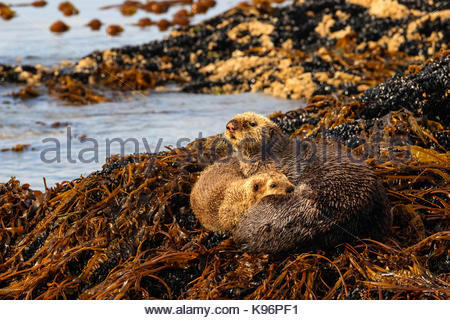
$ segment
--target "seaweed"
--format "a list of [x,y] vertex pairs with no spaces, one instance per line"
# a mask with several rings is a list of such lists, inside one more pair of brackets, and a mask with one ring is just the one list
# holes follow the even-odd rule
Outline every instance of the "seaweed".
[[[0,66],[0,81],[27,83],[26,76],[37,78],[57,97],[71,103],[94,103],[106,100],[100,90],[148,90],[174,81],[186,91],[205,92],[262,91],[287,97],[308,97],[306,107],[270,116],[283,132],[293,137],[338,141],[362,158],[373,168],[387,190],[393,219],[392,232],[384,242],[361,239],[325,250],[314,249],[279,255],[247,254],[227,235],[210,232],[200,225],[189,205],[189,194],[201,171],[226,152],[220,146],[220,136],[196,140],[185,147],[152,154],[109,157],[101,170],[79,179],[62,182],[44,192],[34,191],[14,178],[0,186],[0,299],[382,299],[450,299],[450,269],[449,250],[450,240],[449,189],[450,173],[448,101],[450,52],[442,38],[429,40],[430,28],[447,28],[444,19],[426,19],[444,9],[447,1],[397,1],[408,8],[422,10],[419,16],[383,19],[371,15],[368,9],[345,1],[307,1],[278,8],[261,1],[255,7],[243,5],[198,25],[178,30],[165,40],[93,53],[76,64],[57,71],[37,69],[30,66]],[[417,25],[415,31],[419,37],[406,38],[396,47],[382,41],[387,37],[406,32],[413,22]],[[321,36],[315,30],[327,14],[333,18],[329,33]],[[339,17],[350,13],[349,33],[334,39],[332,33],[344,31],[347,25]],[[239,61],[242,67],[219,76],[216,71]],[[251,22],[262,28],[262,33],[252,33]],[[433,42],[435,51],[424,50]]]
[[[450,195],[449,153],[434,137],[436,132],[443,133],[447,130],[437,122],[421,119],[429,110],[400,108],[369,120],[359,118],[368,108],[384,110],[382,106],[366,105],[360,101],[328,96],[316,96],[310,100],[305,108],[271,116],[284,132],[301,137],[307,136],[342,141],[359,139],[360,143],[350,146],[372,166],[388,191],[394,220],[393,232],[384,243],[363,239],[325,250],[312,250],[281,255],[249,254],[243,251],[228,236],[216,234],[202,228],[189,207],[189,193],[201,170],[216,159],[215,137],[195,141],[184,148],[174,149],[156,154],[144,154],[110,158],[101,170],[84,178],[62,183],[41,193],[31,190],[14,179],[0,186],[0,240],[3,248],[0,254],[0,298],[12,299],[246,299],[450,299],[448,249],[450,240],[448,203]],[[430,73],[424,90],[433,103],[441,98],[443,88],[436,79],[435,68],[448,58],[450,52],[442,52],[426,64],[415,66],[416,74]],[[402,90],[395,90],[385,101],[386,105],[403,95]]]

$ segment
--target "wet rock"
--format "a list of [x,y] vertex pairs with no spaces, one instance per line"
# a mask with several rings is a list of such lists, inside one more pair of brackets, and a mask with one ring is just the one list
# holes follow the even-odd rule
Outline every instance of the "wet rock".
[[318,119],[311,118],[309,114],[300,109],[299,110],[291,111],[285,114],[281,115],[275,115],[271,117],[271,120],[277,124],[282,130],[286,134],[290,135],[292,134],[303,125],[308,124],[314,125],[318,123]]
[[58,5],[58,10],[60,11],[66,16],[78,15],[79,13],[78,9],[70,2],[63,2]]
[[120,8],[120,12],[121,12],[123,16],[132,16],[137,13],[137,8],[135,6],[129,5],[122,5]]
[[448,93],[448,88],[450,88],[450,56],[446,55],[428,63],[416,74],[408,75],[397,75],[383,83],[368,90],[361,96],[360,101],[366,104],[366,109],[362,112],[362,117],[369,119],[382,116],[391,111],[397,110],[400,108],[405,108],[418,114],[421,114],[427,118],[436,120],[447,126],[450,124],[450,97]]
[[171,23],[166,19],[161,19],[157,24],[158,27],[160,31],[164,31],[168,30],[168,29],[171,25]]
[[10,20],[16,16],[16,12],[13,10],[8,6],[6,4],[0,3],[0,17],[5,20]]
[[47,5],[47,1],[41,0],[37,1],[32,2],[32,6],[37,7],[43,7]]
[[155,22],[153,22],[150,18],[146,17],[139,19],[139,21],[137,23],[138,26],[141,27],[145,27],[150,26],[155,24]]
[[98,19],[93,19],[86,25],[88,26],[93,30],[99,30],[101,28],[102,24],[102,22]]
[[113,36],[117,36],[121,34],[124,30],[123,27],[122,27],[118,25],[111,25],[107,27],[106,31],[109,35]]
[[189,26],[190,22],[190,21],[187,14],[184,14],[184,12],[180,13],[181,12],[177,12],[173,17],[172,24],[174,25],[178,25],[184,27],[185,27]]
[[62,21],[57,21],[50,26],[50,31],[56,33],[62,33],[67,31],[70,30],[70,27]]

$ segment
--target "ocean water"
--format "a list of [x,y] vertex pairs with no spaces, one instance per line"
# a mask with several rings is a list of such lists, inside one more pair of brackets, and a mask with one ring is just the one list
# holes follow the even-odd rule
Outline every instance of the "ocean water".
[[[177,6],[172,7],[167,13],[158,15],[149,13],[139,10],[135,15],[128,17],[123,16],[117,8],[103,10],[99,9],[108,5],[122,4],[124,0],[75,0],[71,1],[79,11],[78,15],[67,17],[57,10],[58,4],[63,0],[47,0],[47,6],[42,8],[29,7],[13,7],[18,16],[8,21],[0,20],[0,63],[13,64],[18,64],[17,57],[21,59],[20,64],[41,64],[47,66],[55,65],[63,61],[76,61],[81,58],[96,50],[103,50],[114,47],[142,44],[153,40],[164,39],[171,31],[160,32],[156,25],[142,29],[134,25],[141,17],[148,17],[154,21],[164,18],[170,20],[174,13],[183,7]],[[190,21],[193,24],[212,17],[233,7],[243,0],[217,0],[217,5],[206,13],[197,15]],[[49,31],[50,24],[58,20],[62,20],[72,28],[68,31],[60,34],[55,34]],[[111,24],[119,24],[125,29],[121,36],[113,37],[106,35],[106,26]],[[101,30],[93,31],[85,25],[94,18],[100,19],[103,23]],[[3,2],[10,4],[30,3],[34,0],[12,0]]]
[[[37,189],[44,189],[43,176],[49,186],[62,181],[73,179],[100,169],[108,154],[163,151],[165,146],[182,146],[199,137],[205,137],[223,132],[226,122],[236,114],[247,111],[257,112],[265,115],[278,111],[286,111],[298,108],[302,102],[283,100],[261,94],[250,93],[231,95],[186,94],[175,91],[142,93],[134,93],[113,102],[84,106],[73,106],[64,104],[49,95],[44,94],[35,99],[24,101],[12,98],[11,93],[20,87],[0,84],[0,149],[13,147],[19,144],[30,144],[31,148],[23,152],[0,152],[0,183],[7,181],[13,176]],[[80,11],[80,16],[65,18],[56,9],[58,1],[50,1],[45,9],[27,8],[17,8],[18,17],[9,22],[0,21],[0,35],[4,41],[0,42],[0,63],[17,64],[16,57],[22,57],[21,63],[55,65],[64,60],[75,61],[95,50],[131,44],[139,44],[164,37],[167,33],[161,33],[154,27],[142,30],[130,25],[145,14],[136,15],[130,18],[122,17],[117,10],[97,10],[103,5],[119,3],[105,0],[98,1],[72,1]],[[92,18],[98,18],[105,22],[121,23],[126,29],[122,37],[112,38],[107,36],[104,31],[93,32],[83,25]],[[73,27],[68,33],[55,36],[48,31],[48,24],[61,18]],[[198,15],[196,19],[210,17],[241,1],[220,1],[217,6],[206,15]],[[122,149],[118,140],[127,141]],[[180,8],[172,9],[170,13]]]

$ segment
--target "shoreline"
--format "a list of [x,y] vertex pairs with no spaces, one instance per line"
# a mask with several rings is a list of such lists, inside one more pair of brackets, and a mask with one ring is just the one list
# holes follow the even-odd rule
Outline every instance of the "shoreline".
[[375,1],[372,5],[356,0],[345,2],[329,0],[305,1],[276,9],[269,14],[251,7],[247,9],[232,9],[218,16],[192,26],[173,30],[167,38],[140,45],[129,46],[94,52],[74,63],[64,62],[54,67],[0,65],[0,82],[20,83],[27,86],[18,95],[29,99],[29,89],[43,88],[63,102],[74,104],[92,104],[112,99],[107,93],[108,89],[125,91],[157,89],[175,83],[185,92],[218,94],[261,91],[277,97],[297,99],[306,99],[319,94],[356,95],[400,72],[413,63],[421,63],[448,46],[446,26],[450,17],[450,10],[437,0],[434,5],[425,5],[426,1],[422,1],[423,11],[398,4],[403,9],[393,18],[383,16],[377,6],[389,6],[390,2]]

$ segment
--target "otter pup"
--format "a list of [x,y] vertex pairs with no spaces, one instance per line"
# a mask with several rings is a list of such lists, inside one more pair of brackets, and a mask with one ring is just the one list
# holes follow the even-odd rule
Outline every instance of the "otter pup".
[[223,200],[225,192],[231,181],[241,180],[245,178],[241,171],[239,161],[237,158],[232,158],[228,161],[219,161],[207,167],[201,174],[197,181],[194,185],[190,195],[190,201],[191,207],[197,217],[205,228],[213,231],[222,229],[217,217],[218,210]]
[[224,198],[219,208],[217,219],[221,229],[216,231],[226,232],[231,231],[250,207],[258,202],[266,196],[271,195],[285,195],[294,191],[294,186],[289,181],[286,176],[278,172],[271,171],[260,173],[245,179],[238,179],[230,183],[225,192]]
[[272,253],[291,250],[297,247],[331,246],[360,237],[380,238],[388,233],[391,227],[391,217],[388,208],[388,201],[383,187],[372,170],[365,163],[352,158],[352,154],[344,154],[339,145],[312,142],[307,140],[291,139],[276,129],[276,125],[265,117],[251,113],[246,113],[235,116],[227,125],[224,136],[228,139],[240,156],[241,171],[243,175],[250,175],[262,166],[270,166],[286,175],[293,184],[297,186],[293,194],[284,196],[276,195],[266,197],[250,208],[246,214],[238,223],[233,233],[234,239],[249,251]]
[[240,169],[238,158],[232,158],[227,161],[219,161],[211,165],[204,170],[195,184],[191,192],[190,199],[191,206],[196,216],[204,227],[213,231],[228,232],[233,228],[238,220],[252,204],[257,202],[266,195],[277,194],[285,194],[293,191],[294,187],[284,175],[278,172],[266,170],[248,178],[244,177]]

